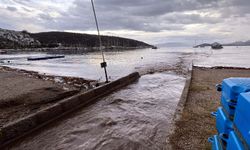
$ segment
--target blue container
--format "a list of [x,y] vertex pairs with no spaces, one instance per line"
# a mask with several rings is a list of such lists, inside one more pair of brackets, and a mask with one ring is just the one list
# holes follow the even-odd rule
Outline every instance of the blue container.
[[235,133],[234,131],[231,131],[229,135],[229,138],[227,144],[226,150],[245,150],[242,143],[241,142],[238,137]]
[[217,136],[219,135],[215,135],[211,137],[207,140],[211,143],[212,143],[212,150],[223,150],[221,142],[219,137]]
[[228,115],[229,115],[230,119],[234,117],[236,105],[237,105],[237,102],[229,99],[226,99],[226,98],[222,96],[221,99],[221,104],[224,109]]
[[230,116],[234,116],[235,110],[236,104],[237,106],[237,101],[239,94],[243,92],[247,92],[250,91],[250,78],[228,78],[223,80],[221,88],[222,88],[221,101],[221,103],[223,107]]
[[250,146],[250,92],[246,93],[241,93],[238,99],[238,104],[236,110],[234,121],[233,121],[236,127],[241,135],[248,146],[249,148]]
[[237,100],[238,96],[240,93],[250,91],[250,78],[226,78],[228,79],[224,79],[222,83],[222,95],[226,95],[225,99],[226,98],[228,98],[232,100]]
[[232,121],[230,121],[229,117],[228,119],[222,107],[220,107],[217,109],[216,116],[216,127],[219,134],[224,134],[229,135],[229,132],[233,130],[233,126]]

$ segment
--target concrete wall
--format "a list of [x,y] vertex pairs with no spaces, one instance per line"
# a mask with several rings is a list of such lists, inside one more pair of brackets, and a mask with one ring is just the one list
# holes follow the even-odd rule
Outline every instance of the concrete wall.
[[190,86],[192,80],[193,70],[193,63],[192,63],[189,68],[188,73],[186,80],[185,85],[183,89],[182,94],[178,103],[174,116],[174,120],[177,121],[179,120],[183,111],[184,107],[185,104],[187,99]]
[[28,134],[29,134],[35,130],[40,128],[61,117],[71,112],[76,110],[81,107],[85,106],[88,104],[95,102],[97,99],[102,97],[115,91],[139,79],[140,76],[138,72],[136,72],[121,78],[112,82],[106,84],[89,91],[84,93],[80,93],[71,97],[64,99],[53,105],[49,107],[34,114],[32,114],[26,117],[11,123],[7,125],[0,129],[0,148],[6,146],[12,142],[21,138],[22,138]]

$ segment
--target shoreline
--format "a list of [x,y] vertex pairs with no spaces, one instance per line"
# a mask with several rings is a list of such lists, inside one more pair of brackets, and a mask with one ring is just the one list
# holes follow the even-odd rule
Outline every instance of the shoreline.
[[47,107],[48,107],[61,100],[76,94],[80,92],[85,92],[90,90],[102,84],[97,81],[93,80],[87,80],[83,78],[71,77],[59,76],[47,75],[38,73],[38,72],[12,68],[4,66],[0,66],[0,95],[1,93],[0,102],[0,128],[6,124],[36,112]]
[[[99,47],[56,47],[54,48],[42,47],[40,48],[18,48],[12,49],[14,48],[8,49],[0,49],[1,52],[2,50],[2,54],[16,53],[19,52],[41,52],[58,53],[65,53],[63,54],[72,53],[83,53],[100,52]],[[137,50],[151,48],[151,47],[142,46],[138,47],[124,47],[119,46],[115,47],[109,47],[104,49],[104,51],[122,51],[133,50]],[[3,53],[4,52],[6,53]]]
[[[41,80],[54,82],[56,84],[67,86],[70,86],[75,88],[78,90],[88,90],[93,88],[97,85],[95,84],[99,84],[97,80],[87,79],[79,77],[62,76],[54,75],[49,75],[44,73],[40,73],[35,71],[26,70],[22,69],[14,68],[6,66],[1,66],[0,64],[0,71],[7,71],[16,72],[31,78],[41,79]],[[66,87],[68,88],[70,87]]]

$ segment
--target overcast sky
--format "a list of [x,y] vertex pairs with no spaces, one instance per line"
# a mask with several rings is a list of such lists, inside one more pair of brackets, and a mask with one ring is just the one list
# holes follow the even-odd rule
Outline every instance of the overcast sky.
[[[101,34],[106,34],[116,36],[121,36],[145,41],[149,43],[180,42],[189,42],[194,43],[195,39],[198,42],[211,42],[215,41],[222,42],[228,42],[238,40],[250,40],[250,10],[250,0],[95,0],[96,10],[100,24]],[[96,33],[92,9],[90,0],[0,0],[0,28],[16,30],[27,30],[31,32],[52,31],[50,30],[79,32],[88,33]]]

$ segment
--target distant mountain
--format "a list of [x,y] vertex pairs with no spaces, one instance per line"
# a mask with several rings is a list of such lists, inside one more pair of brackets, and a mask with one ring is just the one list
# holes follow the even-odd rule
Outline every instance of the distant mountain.
[[[60,43],[62,46],[69,47],[95,47],[99,46],[99,40],[97,35],[83,34],[78,33],[60,32],[41,32],[43,33],[38,33],[30,34],[31,37],[41,42],[41,45],[45,47],[51,45]],[[148,44],[143,42],[131,39],[109,36],[101,36],[102,41],[102,45],[106,47],[116,46],[121,47],[150,47],[152,46]]]
[[231,43],[225,44],[222,45],[227,46],[250,46],[250,40],[244,42],[243,41],[239,41]]
[[213,45],[208,43],[202,43],[204,44],[195,45],[194,48],[204,47],[211,46]]
[[[62,32],[50,32],[34,33],[30,33],[26,31],[14,31],[10,30],[0,29],[0,47],[1,49],[8,48],[31,48],[52,47],[56,47],[60,46],[65,47],[84,47],[89,48],[98,47],[99,45],[99,40],[97,35],[83,34],[78,33]],[[110,48],[111,47],[133,47],[137,48],[142,47],[152,47],[152,46],[144,42],[131,39],[111,36],[101,36],[103,46]]]
[[159,47],[182,47],[193,46],[191,44],[178,42],[168,42],[166,43],[155,44]]
[[250,46],[250,40],[244,42],[240,41],[235,42],[226,44],[215,43],[217,42],[211,44],[207,43],[205,43],[194,46],[194,48],[203,47],[212,46],[214,44],[218,44],[224,46]]

